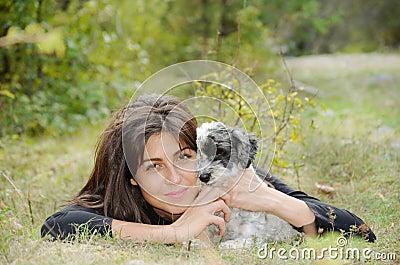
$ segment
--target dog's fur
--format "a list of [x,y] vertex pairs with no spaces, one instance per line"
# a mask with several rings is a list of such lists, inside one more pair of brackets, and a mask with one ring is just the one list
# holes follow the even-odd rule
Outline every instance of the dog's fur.
[[[197,173],[200,180],[208,186],[219,187],[226,187],[229,178],[236,176],[243,170],[249,167],[255,159],[258,148],[258,138],[251,134],[248,134],[237,128],[228,127],[219,122],[212,122],[210,123],[203,123],[201,127],[197,128],[197,162],[198,160]],[[230,221],[226,225],[227,231],[221,241],[216,226],[210,226],[209,231],[210,238],[213,243],[222,242],[239,242],[239,244],[245,244],[257,240],[258,242],[289,241],[299,234],[290,224],[274,215],[266,212],[252,212],[236,208],[232,209]]]

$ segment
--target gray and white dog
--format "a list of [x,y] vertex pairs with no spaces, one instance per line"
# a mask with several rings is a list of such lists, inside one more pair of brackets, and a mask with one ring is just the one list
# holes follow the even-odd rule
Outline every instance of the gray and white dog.
[[[226,127],[222,122],[212,122],[208,123],[203,123],[197,130],[197,173],[201,182],[206,186],[230,188],[226,186],[229,178],[236,176],[243,170],[249,167],[255,159],[258,148],[258,140],[256,136],[247,133],[237,128]],[[210,226],[208,231],[211,241],[215,244],[219,242],[228,246],[237,248],[240,245],[264,242],[283,241],[287,242],[293,239],[300,234],[288,223],[275,215],[265,212],[252,212],[237,208],[233,208],[231,212],[231,216],[230,220],[226,225],[227,230],[223,238],[220,237],[216,226]]]

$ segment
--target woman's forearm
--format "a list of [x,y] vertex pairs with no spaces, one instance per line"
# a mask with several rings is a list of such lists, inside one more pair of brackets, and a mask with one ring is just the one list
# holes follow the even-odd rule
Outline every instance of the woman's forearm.
[[[261,211],[269,212],[283,219],[295,227],[302,228],[306,235],[316,235],[317,233],[315,222],[315,214],[304,201],[295,198],[273,188],[268,187],[266,183],[262,182],[255,186],[248,184],[251,182],[244,182],[240,187],[238,184],[237,189],[232,189],[230,194],[231,196],[232,207],[241,208],[252,211],[263,212]],[[247,188],[253,186],[252,189]]]
[[293,225],[297,227],[301,227],[308,224],[312,223],[314,221],[315,217],[314,213],[310,210],[306,203],[283,193],[274,189],[268,188],[268,191],[264,193],[265,198],[264,202],[266,210],[284,219]]
[[147,242],[172,243],[181,242],[185,239],[180,235],[177,234],[175,228],[170,225],[152,225],[139,223],[127,222],[113,219],[112,224],[112,233],[113,237],[125,240],[132,240],[136,242]]
[[235,185],[233,187],[229,192],[228,203],[230,207],[243,209],[256,212],[269,212],[283,219],[295,227],[302,228],[307,235],[316,235],[317,233],[315,222],[316,217],[314,213],[305,202],[294,197],[288,195],[276,189],[269,187],[267,183],[258,178],[255,174],[254,169],[251,167],[245,170],[243,175],[240,176],[239,182],[231,183]]
[[311,210],[306,203],[300,200],[285,194],[275,189],[267,188],[266,186],[267,191],[262,193],[264,198],[259,200],[260,203],[263,203],[265,211],[267,211],[285,220],[291,224],[296,227],[303,227],[304,232],[309,235],[316,235],[317,233],[314,222],[315,220],[315,214]]
[[249,211],[258,212],[269,212],[277,216],[286,221],[295,227],[302,228],[306,235],[316,235],[317,231],[315,223],[316,217],[314,213],[305,202],[289,195],[274,188],[270,188],[267,183],[258,177],[252,167],[248,167],[239,177],[240,177],[238,182],[237,179],[233,179],[232,183],[233,186],[228,193],[227,201],[229,206],[235,208],[241,208]]
[[[170,225],[152,225],[122,221],[113,219],[112,224],[112,233],[114,237],[124,239],[130,239],[139,242],[149,242],[172,243],[183,242],[187,240],[195,238],[201,234],[209,225],[213,224],[217,226],[222,236],[226,232],[225,222],[229,221],[230,210],[223,200],[218,200],[213,202],[188,208],[178,219]],[[215,215],[218,211],[223,213],[223,218]]]

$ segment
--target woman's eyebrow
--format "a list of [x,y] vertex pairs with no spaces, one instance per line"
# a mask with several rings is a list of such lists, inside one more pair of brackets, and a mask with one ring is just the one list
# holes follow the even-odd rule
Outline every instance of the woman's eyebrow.
[[163,160],[160,158],[149,158],[151,159],[146,159],[141,162],[140,165],[144,164],[146,162],[161,161]]
[[[164,160],[160,158],[151,158],[143,160],[140,164],[141,165],[147,162],[151,162],[156,161],[158,162]],[[180,149],[173,154],[173,156],[177,156],[178,155],[183,151],[187,149],[191,149],[190,150],[192,149],[188,146],[186,147],[185,147],[181,149]]]
[[173,156],[175,156],[179,154],[183,151],[187,149],[192,149],[188,146],[185,147],[181,149],[180,149],[173,154]]

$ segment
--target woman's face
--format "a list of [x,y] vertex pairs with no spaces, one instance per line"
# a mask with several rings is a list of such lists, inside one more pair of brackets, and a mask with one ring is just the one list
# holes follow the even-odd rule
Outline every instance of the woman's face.
[[142,161],[137,170],[136,175],[136,179],[132,180],[132,184],[139,186],[146,201],[154,207],[171,213],[178,214],[184,212],[193,201],[198,194],[199,189],[196,172],[196,152],[184,143],[179,143],[170,133],[164,132],[150,136],[146,144]]

